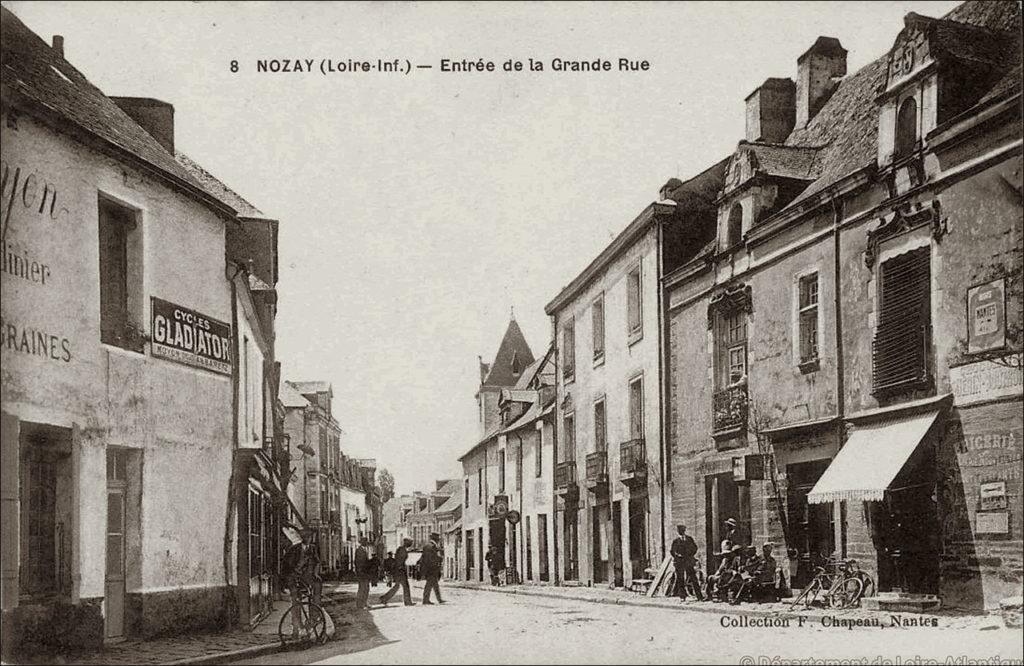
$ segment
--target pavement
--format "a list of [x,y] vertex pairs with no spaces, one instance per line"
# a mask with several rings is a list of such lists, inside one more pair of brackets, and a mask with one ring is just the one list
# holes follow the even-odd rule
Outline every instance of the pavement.
[[[804,663],[894,664],[961,663],[1024,663],[1024,631],[1006,628],[999,617],[978,616],[871,613],[870,619],[856,612],[829,614],[798,613],[787,617],[747,612],[744,607],[727,606],[696,612],[697,604],[678,604],[669,600],[629,603],[596,603],[584,594],[629,594],[591,588],[545,588],[493,591],[442,584],[445,605],[421,606],[421,586],[414,585],[416,606],[408,609],[400,604],[354,613],[352,624],[330,644],[295,653],[282,653],[241,660],[235,663],[259,666],[274,664],[441,664],[474,663],[512,664],[713,663],[765,664]],[[894,614],[900,622],[916,621],[916,627],[893,622]]]

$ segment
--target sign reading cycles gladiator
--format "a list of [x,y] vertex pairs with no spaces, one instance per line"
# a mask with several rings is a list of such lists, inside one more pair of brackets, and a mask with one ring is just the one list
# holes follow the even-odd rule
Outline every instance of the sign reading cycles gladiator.
[[223,374],[232,374],[231,346],[232,332],[230,325],[186,308],[152,296],[151,300],[152,322],[152,355]]

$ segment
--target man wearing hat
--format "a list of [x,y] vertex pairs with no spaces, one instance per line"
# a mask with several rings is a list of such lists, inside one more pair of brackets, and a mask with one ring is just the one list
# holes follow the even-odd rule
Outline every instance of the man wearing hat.
[[695,558],[698,548],[693,538],[687,534],[685,525],[680,524],[676,526],[678,535],[673,541],[670,548],[670,553],[673,559],[675,574],[675,593],[681,600],[685,600],[687,595],[686,590],[688,584],[698,600],[702,600],[702,596],[694,568],[695,564]]
[[438,603],[444,603],[441,597],[439,586],[439,580],[441,572],[441,549],[439,543],[441,536],[437,533],[431,533],[429,542],[424,546],[421,558],[420,565],[425,581],[422,604],[427,605],[434,605],[430,600],[431,590],[435,593]]
[[726,530],[724,539],[727,540],[732,544],[741,544],[745,543],[739,530],[737,520],[731,517],[724,522]]
[[358,585],[355,605],[357,609],[364,609],[368,607],[369,588],[370,578],[370,570],[369,555],[367,547],[368,541],[367,537],[361,537],[359,541],[359,545],[356,549],[354,557],[354,561],[355,573]]
[[386,606],[388,602],[397,592],[401,588],[403,592],[405,606],[410,606],[414,605],[412,600],[406,564],[408,549],[412,544],[412,540],[404,537],[402,545],[395,551],[393,569],[393,578],[394,582],[390,590],[380,597],[380,603]]
[[305,585],[310,591],[312,602],[319,606],[322,588],[322,581],[320,577],[320,571],[321,565],[318,546],[313,540],[314,531],[308,527],[301,530],[301,542],[289,546],[282,561],[282,572],[289,590],[292,604],[296,607],[295,614],[293,618],[293,634],[297,634],[301,620],[299,616],[298,601],[299,603],[298,589],[300,585]]
[[743,547],[736,544],[730,545],[727,541],[723,541],[723,548],[721,552],[716,554],[720,557],[720,564],[715,573],[707,577],[705,592],[705,599],[712,600],[716,598],[722,599],[727,596],[730,584],[736,573],[736,569],[740,560]]

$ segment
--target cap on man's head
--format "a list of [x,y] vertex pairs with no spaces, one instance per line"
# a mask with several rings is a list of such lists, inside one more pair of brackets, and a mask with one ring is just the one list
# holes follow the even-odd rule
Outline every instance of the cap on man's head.
[[413,542],[411,538],[405,537],[407,538],[403,538],[403,545],[407,546],[412,544]]
[[763,551],[764,550],[773,550],[774,548],[774,543],[770,542],[765,542],[762,546]]
[[678,532],[679,531],[684,531],[687,529],[686,528],[685,524],[677,524],[676,528]]
[[435,540],[441,539],[440,538],[440,534],[435,532],[430,534],[430,539]]
[[725,521],[726,526],[727,525],[731,525],[729,526],[736,527],[737,525],[736,519],[730,518]]

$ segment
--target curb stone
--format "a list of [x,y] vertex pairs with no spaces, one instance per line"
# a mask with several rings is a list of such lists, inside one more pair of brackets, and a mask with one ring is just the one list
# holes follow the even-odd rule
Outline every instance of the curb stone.
[[279,642],[275,642],[233,650],[203,655],[165,663],[169,666],[221,663],[246,658],[253,658],[285,651],[284,647]]

